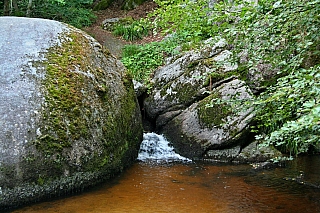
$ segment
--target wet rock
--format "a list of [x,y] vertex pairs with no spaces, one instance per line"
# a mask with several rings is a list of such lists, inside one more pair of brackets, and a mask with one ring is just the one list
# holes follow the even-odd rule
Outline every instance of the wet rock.
[[[272,64],[264,63],[261,61],[253,67],[249,69],[246,77],[248,80],[249,85],[254,94],[258,94],[265,90],[266,89],[266,85],[269,85],[274,79],[276,77],[279,70],[271,65]],[[239,60],[240,64],[244,64],[248,63],[250,59],[246,50],[243,50],[239,55]]]
[[261,162],[253,163],[251,164],[254,170],[261,170],[268,169],[272,169],[276,168],[280,166],[280,164],[275,163],[268,161],[264,161],[266,162]]
[[204,154],[204,159],[207,160],[212,160],[218,162],[232,162],[234,158],[236,158],[240,152],[241,148],[240,146],[238,146],[231,148],[227,149],[217,150],[211,150],[207,151],[205,155]]
[[112,55],[101,47],[99,43],[82,31],[58,22],[48,20],[11,17],[0,17],[0,119],[0,184],[1,188],[0,201],[0,209],[8,208],[47,198],[79,191],[96,184],[112,176],[133,162],[137,156],[140,143],[142,139],[142,130],[141,115],[131,80],[126,74],[124,66]]
[[249,69],[247,77],[250,82],[250,89],[251,87],[254,93],[258,93],[265,90],[265,86],[263,86],[269,83],[266,83],[272,81],[272,79],[274,79],[277,74],[277,73],[279,70],[274,68],[269,64],[259,63],[253,68]]
[[[249,76],[243,76],[242,72],[238,70],[238,65],[231,60],[233,56],[225,40],[217,38],[211,38],[203,42],[201,49],[186,52],[180,55],[167,58],[164,66],[156,70],[152,79],[153,87],[149,95],[144,99],[143,104],[146,116],[156,123],[156,130],[165,135],[168,140],[172,143],[178,153],[189,158],[198,159],[208,158],[213,160],[226,161],[251,162],[251,161],[269,159],[276,154],[270,153],[266,150],[259,152],[255,151],[253,145],[243,150],[242,148],[252,142],[254,138],[250,130],[250,126],[254,116],[253,107],[243,103],[253,98],[252,88],[257,90],[260,85],[259,81],[256,86],[250,87],[247,82],[256,81],[261,77],[268,78],[269,66],[263,66],[259,67],[261,72],[249,72]],[[243,55],[240,62],[244,63],[245,55]],[[251,155],[245,159],[245,155]],[[244,152],[239,153],[241,149]]]
[[246,146],[243,150],[242,148],[241,153],[233,160],[242,163],[265,162],[264,161],[270,160],[270,159],[282,156],[281,152],[272,147],[259,147],[257,141],[256,141]]
[[147,87],[143,84],[135,80],[133,80],[134,88],[135,92],[137,96],[138,97],[142,95],[146,92],[147,92]]
[[156,124],[157,128],[162,128],[164,126],[175,117],[180,114],[183,110],[178,110],[174,111],[170,111],[163,114],[159,115],[156,121]]

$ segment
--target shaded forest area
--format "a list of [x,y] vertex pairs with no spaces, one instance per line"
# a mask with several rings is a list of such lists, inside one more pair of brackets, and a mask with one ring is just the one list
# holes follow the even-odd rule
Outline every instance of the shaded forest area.
[[89,26],[95,21],[96,17],[93,11],[94,1],[92,0],[35,0],[5,0],[2,2],[0,2],[0,8],[4,9],[0,11],[0,15],[7,16],[18,16],[38,18],[42,18],[55,20],[63,22],[68,23],[76,27],[81,28],[85,26]]

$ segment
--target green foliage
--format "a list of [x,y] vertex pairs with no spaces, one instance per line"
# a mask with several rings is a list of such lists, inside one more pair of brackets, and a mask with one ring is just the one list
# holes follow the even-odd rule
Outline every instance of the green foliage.
[[164,1],[154,0],[159,4],[159,8],[149,16],[153,21],[154,32],[170,33],[174,32],[186,42],[191,41],[198,41],[210,37],[219,36],[226,39],[232,48],[234,60],[239,61],[238,56],[243,52],[247,52],[249,60],[240,66],[244,71],[256,67],[258,63],[271,64],[271,69],[279,70],[275,85],[269,88],[254,100],[248,100],[249,107],[253,105],[255,109],[257,125],[255,129],[265,139],[262,145],[274,145],[294,155],[307,151],[310,145],[315,145],[320,140],[319,121],[319,95],[320,87],[319,83],[320,35],[320,21],[319,17],[320,11],[320,0],[307,1],[303,0],[259,0],[257,4],[242,0],[228,1],[224,0],[216,2],[213,6],[209,7],[207,1],[201,0],[197,1],[183,0],[170,0]]
[[165,56],[172,55],[176,53],[174,49],[178,44],[178,40],[174,38],[170,38],[160,42],[155,42],[143,45],[129,45],[125,46],[123,51],[122,62],[127,68],[130,73],[131,73],[135,80],[142,81],[146,83],[149,82],[150,75],[155,69],[163,64]]
[[[28,16],[36,18],[42,18],[55,20],[67,23],[79,28],[91,25],[96,18],[91,9],[88,9],[93,2],[93,0],[67,0],[69,1],[61,0],[34,0],[31,8],[31,12]],[[27,16],[28,6],[28,0],[18,1],[19,11],[19,16]]]
[[279,79],[276,85],[268,90],[268,94],[266,93],[257,99],[257,119],[259,122],[261,132],[268,133],[265,142],[263,146],[272,144],[292,154],[307,152],[310,145],[315,145],[319,142],[320,134],[320,67],[316,66],[309,69],[301,69],[297,72],[288,75]]
[[38,17],[56,20],[71,24],[72,25],[79,28],[91,25],[96,18],[92,11],[86,8],[91,2],[87,0],[75,0],[67,1],[63,4],[55,1],[37,0],[36,3],[39,3],[33,8],[31,16],[34,17]]
[[319,93],[320,89],[319,78],[320,74],[319,65],[319,32],[320,21],[317,17],[320,11],[320,1],[289,0],[291,1],[259,1],[258,7],[249,7],[240,11],[241,19],[235,24],[233,28],[226,30],[229,41],[235,40],[235,49],[239,52],[246,49],[249,54],[250,61],[245,65],[249,68],[261,62],[270,64],[277,69],[282,77],[278,79],[276,84],[268,89],[265,93],[261,94],[254,103],[257,115],[256,119],[258,123],[257,129],[262,135],[266,135],[265,142],[261,145],[274,145],[284,151],[294,155],[308,151],[309,145],[315,145],[320,140],[319,121]]
[[209,10],[207,6],[207,1],[205,0],[192,1],[188,0],[170,0],[166,1],[158,0],[154,0],[159,6],[159,8],[149,15],[149,18],[155,20],[153,21],[154,31],[161,31],[165,34],[175,32],[182,35],[182,33],[187,40],[196,40],[198,41],[209,37],[209,32],[212,25],[208,22],[207,17]]
[[242,14],[242,18],[237,25],[238,26],[227,34],[232,38],[236,36],[231,37],[232,34],[236,35],[239,42],[236,46],[241,49],[248,49],[251,61],[249,66],[253,66],[261,61],[267,62],[272,64],[280,69],[282,73],[287,73],[294,72],[302,66],[303,60],[307,58],[308,54],[314,54],[319,43],[319,19],[313,17],[317,17],[320,11],[319,1],[310,2],[303,0],[292,0],[284,2],[280,1],[263,1],[259,1],[258,7],[252,7]]
[[133,21],[128,23],[124,22],[121,22],[113,27],[113,34],[118,36],[122,36],[125,40],[133,41],[134,40],[142,39],[143,37],[148,35],[149,29],[148,22],[147,22],[142,19],[143,20],[137,21]]

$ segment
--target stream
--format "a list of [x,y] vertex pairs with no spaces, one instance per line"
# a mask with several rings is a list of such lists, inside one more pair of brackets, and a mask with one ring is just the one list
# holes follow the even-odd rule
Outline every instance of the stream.
[[304,156],[287,163],[285,168],[280,167],[271,169],[258,170],[249,165],[218,163],[194,162],[175,153],[163,136],[152,133],[146,133],[140,148],[138,160],[135,164],[113,179],[103,184],[86,191],[80,194],[61,198],[24,207],[12,212],[19,213],[25,212],[68,213],[88,213],[105,212],[118,213],[123,212],[138,213],[164,213],[168,212],[183,213],[209,213],[220,212],[224,213],[251,212],[281,212],[285,213],[304,212],[320,212],[320,167],[320,156]]

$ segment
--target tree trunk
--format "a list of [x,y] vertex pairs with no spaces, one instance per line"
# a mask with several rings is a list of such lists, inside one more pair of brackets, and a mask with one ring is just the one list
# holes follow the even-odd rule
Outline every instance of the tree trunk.
[[30,17],[32,4],[32,0],[29,0],[27,8],[26,16],[29,17]]
[[10,3],[9,0],[4,0],[4,11],[3,12],[4,16],[9,16],[10,7]]
[[13,6],[16,14],[17,13],[19,12],[18,3],[17,5],[17,0],[12,0]]

